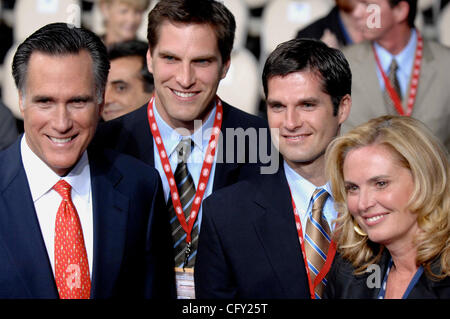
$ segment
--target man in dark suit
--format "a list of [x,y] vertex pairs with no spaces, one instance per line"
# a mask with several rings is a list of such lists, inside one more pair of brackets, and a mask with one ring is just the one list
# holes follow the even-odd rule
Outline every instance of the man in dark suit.
[[144,297],[169,298],[174,288],[171,256],[167,252],[170,239],[159,175],[154,169],[131,157],[111,151],[88,147],[94,135],[103,105],[104,92],[109,66],[106,49],[99,38],[89,31],[62,23],[54,23],[39,29],[19,46],[13,61],[13,73],[19,92],[19,104],[24,120],[25,134],[0,154],[0,298],[77,298]]
[[363,41],[362,33],[357,26],[354,18],[351,14],[354,9],[356,4],[356,0],[335,0],[336,4],[327,15],[315,21],[298,32],[296,36],[298,38],[308,38],[319,39],[321,40],[331,47],[339,48]]
[[349,65],[340,51],[330,48],[320,41],[295,39],[279,45],[266,62],[262,76],[267,105],[267,113],[273,139],[283,158],[283,163],[276,174],[261,174],[252,179],[234,184],[211,195],[204,203],[204,213],[195,272],[196,295],[201,298],[320,298],[326,282],[325,278],[334,256],[336,246],[329,240],[332,221],[336,216],[330,189],[325,176],[324,154],[327,146],[339,132],[340,127],[350,111],[351,103],[351,74]]
[[[263,144],[264,156],[270,143],[267,124],[263,119],[248,114],[229,105],[216,96],[217,87],[228,71],[235,30],[235,20],[230,11],[220,2],[203,0],[169,0],[159,2],[149,14],[148,23],[149,50],[147,54],[147,64],[154,77],[155,93],[149,104],[118,119],[102,124],[98,129],[96,140],[99,144],[111,146],[121,151],[132,155],[157,168],[162,178],[166,200],[169,206],[174,242],[174,257],[179,277],[186,281],[186,273],[191,273],[194,265],[199,227],[202,217],[201,201],[216,190],[246,177],[259,173],[260,157],[258,146]],[[182,292],[186,287],[178,287],[179,297],[194,297],[192,276],[190,290],[186,293]],[[190,227],[186,219],[196,221]],[[176,176],[185,176],[188,185],[181,177],[178,181]],[[183,197],[184,189],[190,190],[187,195]],[[259,134],[259,129],[264,129],[263,135]]]

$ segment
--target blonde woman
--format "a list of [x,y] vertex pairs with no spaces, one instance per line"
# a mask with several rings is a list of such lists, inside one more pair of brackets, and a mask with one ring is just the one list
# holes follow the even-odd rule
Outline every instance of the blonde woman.
[[136,39],[136,33],[142,21],[143,14],[150,4],[150,0],[98,0],[100,8],[105,20],[105,27],[106,31],[102,38],[106,46],[116,43]]
[[326,154],[327,172],[330,179],[339,217],[336,221],[335,238],[339,248],[339,254],[336,258],[329,275],[325,298],[450,298],[450,173],[448,155],[440,143],[420,121],[408,117],[382,116],[359,126],[330,144]]

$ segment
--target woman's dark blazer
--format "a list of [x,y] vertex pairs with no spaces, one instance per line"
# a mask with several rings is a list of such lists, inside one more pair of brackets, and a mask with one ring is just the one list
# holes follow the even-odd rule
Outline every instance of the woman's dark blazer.
[[[366,274],[355,276],[353,273],[355,269],[350,262],[344,259],[337,253],[327,280],[328,282],[323,298],[334,299],[376,299],[379,293],[381,284],[384,278],[390,258],[389,252],[385,249],[378,264],[370,267]],[[438,281],[434,280],[427,276],[425,270],[407,298],[409,299],[446,299],[450,298],[450,276]],[[435,271],[439,270],[439,259],[432,264],[432,270]]]

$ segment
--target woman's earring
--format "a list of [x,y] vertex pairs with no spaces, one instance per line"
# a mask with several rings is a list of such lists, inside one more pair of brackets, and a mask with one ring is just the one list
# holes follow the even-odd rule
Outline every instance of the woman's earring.
[[367,233],[364,232],[360,227],[356,221],[354,219],[353,224],[354,224],[353,227],[354,231],[359,235],[364,237],[368,236]]

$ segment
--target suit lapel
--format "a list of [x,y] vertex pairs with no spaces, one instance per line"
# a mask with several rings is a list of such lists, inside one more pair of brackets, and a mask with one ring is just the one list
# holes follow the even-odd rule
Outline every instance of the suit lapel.
[[[133,137],[126,143],[132,143],[135,141],[138,143],[139,153],[137,157],[149,165],[153,167],[155,166],[154,154],[153,143],[153,136],[151,133],[150,124],[149,126],[147,111],[148,105],[145,105],[131,115],[135,116],[135,121],[127,121],[134,126],[130,128],[133,132]],[[142,133],[145,132],[143,137]]]
[[[239,172],[239,167],[237,159],[236,145],[236,141],[233,143],[227,139],[226,132],[227,128],[232,128],[234,125],[233,120],[230,116],[230,107],[226,103],[222,102],[223,106],[223,119],[221,129],[221,133],[219,137],[219,145],[215,170],[214,177],[213,190],[216,190],[225,186],[233,183],[237,181]],[[227,162],[227,154],[231,154],[231,151],[233,151],[233,157],[230,162]],[[227,142],[229,145],[228,146],[233,146],[233,150],[227,148]]]
[[[359,59],[359,63],[358,67],[361,67],[362,71],[358,72],[363,78],[355,78],[354,81],[360,81],[362,89],[363,94],[370,103],[368,104],[377,105],[375,117],[380,116],[384,114],[391,114],[394,110],[389,109],[385,102],[383,98],[383,90],[381,89],[377,74],[378,70],[373,51],[371,42],[365,42],[362,48],[361,53],[358,58]],[[377,88],[376,90],[373,88]]]
[[114,167],[110,165],[107,158],[102,156],[98,156],[90,151],[89,158],[91,175],[93,206],[94,235],[92,287],[91,298],[105,298],[109,297],[113,290],[116,279],[119,273],[124,252],[126,232],[126,223],[128,215],[129,199],[116,189],[122,178],[122,175]]
[[58,298],[58,295],[54,278],[44,241],[40,229],[24,168],[23,168],[20,150],[20,137],[13,147],[8,149],[5,154],[5,159],[0,170],[5,175],[1,177],[0,193],[0,236],[8,250],[12,262],[15,266],[25,288],[30,298]]
[[255,198],[255,203],[263,209],[263,214],[256,219],[254,223],[256,231],[274,271],[285,293],[286,298],[304,295],[309,296],[308,282],[295,223],[289,188],[281,165],[278,173],[270,175],[260,175],[265,180],[260,183],[261,187]]
[[[422,104],[426,105],[427,101],[425,101],[425,97],[427,97],[427,93],[430,86],[434,85],[434,81],[433,81],[436,70],[436,63],[434,63],[434,57],[432,52],[427,41],[424,40],[422,65],[421,65],[417,96],[416,98],[415,105],[422,105]],[[413,116],[414,114],[414,107],[413,109]],[[409,89],[408,91],[408,97],[409,95]]]

